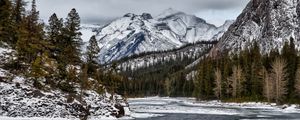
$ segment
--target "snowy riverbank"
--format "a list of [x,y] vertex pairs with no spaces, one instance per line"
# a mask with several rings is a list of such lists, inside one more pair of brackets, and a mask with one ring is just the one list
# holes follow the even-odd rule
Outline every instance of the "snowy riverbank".
[[[99,119],[115,119],[118,117],[123,116],[124,112],[123,107],[126,109],[127,104],[125,100],[119,95],[113,95],[106,92],[102,94],[98,94],[97,92],[90,90],[85,90],[81,99],[76,96],[72,96],[59,90],[52,89],[45,91],[39,90],[35,88],[30,84],[27,83],[25,78],[21,76],[16,76],[12,77],[13,75],[2,69],[0,69],[0,120],[28,120],[41,119],[45,120],[49,119],[53,120],[68,119],[77,119],[88,116],[88,118]],[[77,94],[80,91],[76,90]],[[9,78],[13,78],[10,81]]]
[[[271,119],[275,118],[288,119],[300,118],[300,110],[298,105],[290,105],[276,106],[275,104],[259,103],[252,102],[242,103],[224,103],[216,101],[197,101],[193,98],[180,98],[158,97],[148,97],[144,98],[130,98],[128,99],[130,111],[128,108],[125,108],[125,117],[119,118],[120,120],[129,119],[162,119],[174,116],[174,115],[180,120],[180,117],[189,118],[190,116],[186,117],[187,115],[191,115],[201,120],[201,117],[205,116],[207,118],[214,116],[221,117],[223,119],[258,119]],[[0,117],[1,120],[65,120],[69,119],[78,120],[74,118],[37,118],[24,118]],[[117,119],[117,118],[110,116],[102,116],[98,117],[96,116],[92,116],[87,120],[108,119]],[[195,119],[194,117],[189,119]]]

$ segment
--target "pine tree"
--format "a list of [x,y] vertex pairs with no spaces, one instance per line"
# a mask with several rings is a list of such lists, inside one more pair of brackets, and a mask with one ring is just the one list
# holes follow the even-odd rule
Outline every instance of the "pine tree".
[[215,78],[213,79],[215,79],[214,83],[215,83],[214,93],[216,97],[220,100],[221,99],[222,91],[222,75],[220,69],[216,69],[215,74]]
[[294,39],[291,37],[289,42],[286,42],[283,47],[282,51],[282,55],[285,60],[286,60],[287,64],[287,69],[286,69],[288,74],[287,75],[287,97],[292,98],[294,95],[294,91],[295,91],[294,87],[295,81],[295,76],[297,68],[297,53],[295,48]]
[[13,20],[17,25],[21,23],[22,21],[22,19],[25,14],[25,9],[26,3],[22,0],[14,0],[14,6],[13,11],[12,15],[13,14],[12,18]]
[[100,46],[99,48],[98,43],[95,36],[92,36],[89,41],[89,45],[87,47],[87,54],[86,52],[87,56],[87,59],[88,63],[92,63],[94,64],[98,63],[96,61],[99,56],[98,55],[100,51]]
[[250,50],[250,54],[249,58],[251,62],[249,67],[251,72],[250,72],[249,76],[251,76],[247,80],[249,79],[250,81],[251,86],[250,88],[251,92],[251,96],[255,98],[255,100],[258,100],[262,95],[263,87],[263,83],[259,78],[259,72],[262,66],[262,57],[260,53],[260,49],[258,43],[256,42],[255,41],[251,49]]
[[63,36],[64,38],[62,42],[62,47],[63,51],[60,57],[63,58],[60,60],[66,61],[67,64],[73,64],[77,65],[81,62],[80,55],[80,48],[82,44],[81,34],[80,29],[80,18],[78,13],[77,13],[76,9],[73,8],[68,15],[68,16],[66,19],[65,26],[63,30]]
[[29,15],[24,18],[21,23],[19,31],[20,33],[20,35],[16,45],[17,50],[18,54],[18,60],[22,61],[26,63],[30,63],[36,59],[38,55],[40,55],[44,52],[47,47],[47,43],[45,42],[44,37],[43,24],[42,24],[38,22],[39,16],[38,17],[39,12],[37,11],[36,10],[35,0],[33,0],[32,3],[32,8]]
[[12,6],[10,1],[8,0],[1,0],[0,3],[0,18],[1,18],[0,20],[0,45],[4,43],[1,43],[1,42],[5,42],[11,44],[12,42],[12,31],[13,33],[12,24],[11,16],[12,12]]
[[51,50],[52,56],[56,58],[60,51],[59,49],[63,47],[58,47],[62,44],[60,44],[62,37],[63,20],[64,19],[58,19],[57,15],[54,12],[53,16],[52,14],[48,21],[49,22],[49,26],[47,26],[47,39],[49,42]]
[[295,89],[296,94],[300,99],[300,64],[299,64],[296,72],[295,83],[294,87]]
[[20,28],[25,24],[24,21],[27,21],[23,19],[26,18],[25,13],[25,8],[27,4],[28,3],[22,0],[13,0],[12,16],[11,17],[12,21],[12,25],[13,31],[11,31],[12,37],[12,42],[11,40],[12,46],[10,47],[16,48],[17,45],[16,45],[19,39],[21,39],[20,37],[22,36],[22,32],[24,32],[24,28]]
[[275,83],[275,94],[276,92],[275,99],[277,104],[280,104],[287,93],[287,87],[286,89],[287,81],[286,79],[287,75],[286,69],[287,63],[284,59],[280,58],[276,58],[274,62],[273,62],[271,66],[272,68],[271,80],[272,79],[274,79]]

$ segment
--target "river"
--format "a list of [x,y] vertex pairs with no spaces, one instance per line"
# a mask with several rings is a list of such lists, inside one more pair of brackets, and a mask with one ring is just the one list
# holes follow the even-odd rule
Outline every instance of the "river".
[[255,103],[223,103],[216,101],[203,101],[199,102],[192,98],[179,98],[157,97],[149,97],[147,98],[132,98],[128,99],[129,104],[131,112],[130,115],[133,118],[137,120],[242,120],[253,119],[268,120],[272,119],[289,120],[293,119],[296,120],[300,120],[300,111],[296,105],[287,106],[276,106],[275,104]]

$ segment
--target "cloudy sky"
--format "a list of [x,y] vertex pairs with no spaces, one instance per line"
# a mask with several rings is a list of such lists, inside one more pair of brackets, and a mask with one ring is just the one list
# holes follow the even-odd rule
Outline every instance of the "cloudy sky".
[[224,21],[229,19],[233,20],[241,13],[243,9],[250,0],[37,0],[38,8],[42,19],[47,20],[52,13],[57,13],[59,17],[66,17],[67,13],[73,8],[76,8],[80,15],[83,23],[103,24],[107,22],[122,16],[127,13],[131,13],[140,14],[144,12],[150,13],[154,16],[156,16],[160,13],[166,9],[170,8],[190,14],[192,14],[202,18],[206,20],[210,23],[214,24],[218,26],[224,23]]

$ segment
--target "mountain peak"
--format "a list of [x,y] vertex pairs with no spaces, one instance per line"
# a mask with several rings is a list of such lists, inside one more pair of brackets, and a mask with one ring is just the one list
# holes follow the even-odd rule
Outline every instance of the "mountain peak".
[[163,18],[176,14],[185,14],[183,12],[176,10],[172,8],[167,8],[169,9],[164,10],[162,13],[157,16],[157,18]]
[[149,13],[144,13],[140,16],[143,16],[141,17],[145,19],[145,20],[149,19],[153,19],[152,15]]
[[300,14],[299,10],[300,4],[295,0],[251,0],[250,2],[237,19],[229,28],[227,32],[221,37],[218,44],[211,50],[211,55],[214,56],[223,51],[228,51],[231,53],[235,53],[241,50],[245,49],[255,42],[260,46],[262,53],[267,53],[274,49],[281,49],[285,43],[292,37],[295,41],[296,46],[300,46],[300,42],[298,42],[300,38],[299,32]]
[[133,13],[128,13],[123,16],[124,17],[132,17],[137,16]]
[[147,52],[160,51],[164,51],[174,49],[180,47],[189,43],[194,43],[200,41],[210,41],[213,39],[217,38],[223,34],[227,28],[227,27],[218,28],[208,23],[204,20],[193,15],[189,15],[182,12],[177,11],[173,9],[167,9],[161,14],[162,18],[157,18],[153,19],[152,15],[148,13],[143,13],[142,15],[138,15],[131,13],[124,15],[124,18],[119,19],[107,25],[99,30],[97,37],[100,42],[99,42],[101,50],[99,60],[104,63],[108,63],[126,57],[136,54]]

